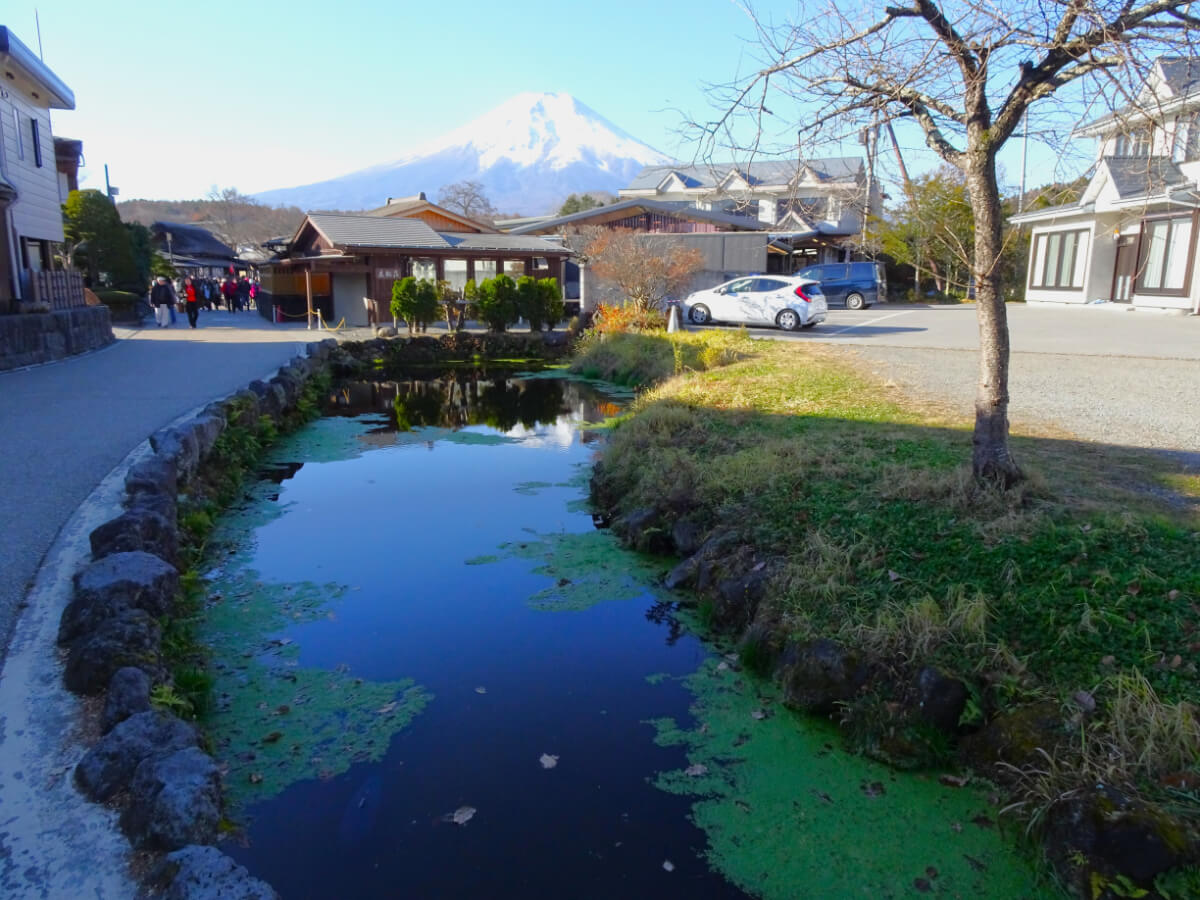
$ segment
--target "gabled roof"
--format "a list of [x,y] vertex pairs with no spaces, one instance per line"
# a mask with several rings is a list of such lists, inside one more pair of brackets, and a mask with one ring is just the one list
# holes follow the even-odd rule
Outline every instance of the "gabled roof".
[[398,198],[389,198],[389,202],[381,207],[367,211],[364,215],[375,217],[413,217],[422,212],[432,212],[444,218],[462,225],[466,228],[483,232],[496,231],[492,226],[451,210],[427,200],[423,192],[412,197]]
[[1128,200],[1138,197],[1163,195],[1170,187],[1181,186],[1189,182],[1176,163],[1166,157],[1131,158],[1125,157],[1106,157],[1101,160],[1101,166],[1106,169],[1110,181],[1121,200]]
[[295,244],[307,228],[312,228],[337,249],[364,249],[494,251],[517,251],[542,255],[567,255],[571,251],[536,237],[493,233],[470,233],[436,232],[421,220],[404,218],[385,218],[367,215],[342,215],[309,213],[301,224],[291,242]]
[[635,215],[643,212],[663,215],[726,226],[730,230],[758,231],[763,229],[763,223],[753,217],[700,209],[685,201],[665,201],[631,198],[612,204],[524,225],[511,230],[510,234],[527,234],[541,232],[556,232],[560,227],[585,225]]
[[656,190],[664,191],[676,185],[683,189],[700,187],[701,183],[696,178],[674,169],[670,169],[666,173],[656,185],[654,186]]
[[37,101],[45,101],[47,108],[68,110],[75,109],[75,98],[70,88],[5,26],[0,26],[0,62],[4,69],[13,72],[8,77],[19,85],[24,90],[28,90]]
[[1160,119],[1183,105],[1195,106],[1184,102],[1200,93],[1200,60],[1190,58],[1164,57],[1157,60],[1139,94],[1137,102],[1114,110],[1075,129],[1072,136],[1091,137],[1121,129],[1112,127],[1125,123],[1135,125],[1149,119]]
[[335,246],[392,248],[449,248],[448,244],[425,223],[417,219],[401,218],[388,218],[366,215],[344,215],[309,213],[292,240],[298,239],[306,225],[310,225]]
[[172,253],[182,256],[208,257],[220,259],[233,259],[236,255],[232,248],[222,242],[208,230],[198,225],[163,221],[154,221],[150,227],[152,237],[166,245],[166,234],[171,234],[170,249]]
[[755,162],[742,166],[732,162],[685,166],[650,166],[641,170],[624,190],[655,190],[669,175],[674,174],[685,180],[689,187],[716,188],[733,171],[739,172],[753,185],[789,185],[803,166],[809,169],[822,181],[856,181],[865,168],[860,157],[834,157],[836,158],[805,160],[768,160]]

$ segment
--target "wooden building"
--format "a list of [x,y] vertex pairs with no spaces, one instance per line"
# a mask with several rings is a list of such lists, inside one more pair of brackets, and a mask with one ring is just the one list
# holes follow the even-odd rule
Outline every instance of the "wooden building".
[[[477,282],[503,272],[514,278],[526,275],[555,278],[563,284],[563,264],[572,251],[537,237],[484,232],[436,231],[421,217],[318,214],[307,214],[281,256],[261,267],[264,299],[258,306],[265,316],[277,305],[283,318],[305,318],[308,292],[327,322],[363,326],[391,321],[390,304],[393,281],[408,276],[446,281],[456,290],[462,290],[468,280]],[[440,208],[419,211],[431,216],[441,216]]]

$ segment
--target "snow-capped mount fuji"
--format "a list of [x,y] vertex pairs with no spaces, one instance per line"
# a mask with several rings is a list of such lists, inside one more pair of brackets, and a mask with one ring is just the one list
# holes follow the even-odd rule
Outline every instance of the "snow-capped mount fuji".
[[434,200],[443,186],[465,180],[482,182],[493,205],[501,212],[546,213],[570,193],[598,190],[613,192],[627,185],[641,167],[669,163],[666,156],[627,133],[567,93],[521,93],[470,122],[420,146],[398,159],[336,178],[302,186],[272,190],[255,195],[261,202],[277,205],[295,205],[305,209],[369,209],[383,205],[389,197],[409,196],[423,190]]

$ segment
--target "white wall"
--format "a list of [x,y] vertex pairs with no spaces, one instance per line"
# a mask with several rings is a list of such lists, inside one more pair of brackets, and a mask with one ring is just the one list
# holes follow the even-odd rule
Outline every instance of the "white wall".
[[[64,238],[60,204],[58,179],[49,112],[35,105],[14,88],[5,86],[0,97],[0,131],[2,135],[2,151],[0,157],[5,177],[18,191],[18,199],[12,206],[12,223],[18,237],[61,242]],[[32,140],[31,118],[38,121],[42,166],[38,168]],[[14,122],[14,110],[18,115],[20,134],[18,139],[17,126]],[[22,143],[24,152],[22,160],[20,151]]]

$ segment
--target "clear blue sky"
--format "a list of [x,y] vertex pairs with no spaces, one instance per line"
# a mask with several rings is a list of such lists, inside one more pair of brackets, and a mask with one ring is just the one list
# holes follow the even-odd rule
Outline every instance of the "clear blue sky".
[[[709,113],[705,84],[728,81],[753,66],[752,25],[730,0],[610,0],[600,3],[476,2],[422,2],[209,0],[204,3],[59,0],[39,5],[45,62],[76,92],[77,110],[54,114],[54,134],[82,139],[87,163],[83,186],[103,188],[105,162],[123,198],[201,198],[213,185],[251,192],[321,180],[399,157],[406,149],[472,119],[521,91],[567,91],[636,137],[670,155],[689,161],[697,150],[677,133],[686,117]],[[7,0],[0,20],[36,53],[35,3]],[[1035,142],[1031,147],[1030,186],[1077,174],[1078,159],[1062,165]],[[935,163],[913,135],[900,133],[912,171],[925,171]],[[1015,141],[1002,159],[1011,185],[1019,177],[1020,151]],[[797,8],[796,3],[766,3],[779,16]],[[890,156],[883,158],[885,179],[895,168]],[[849,142],[844,151],[856,154],[862,149]]]

